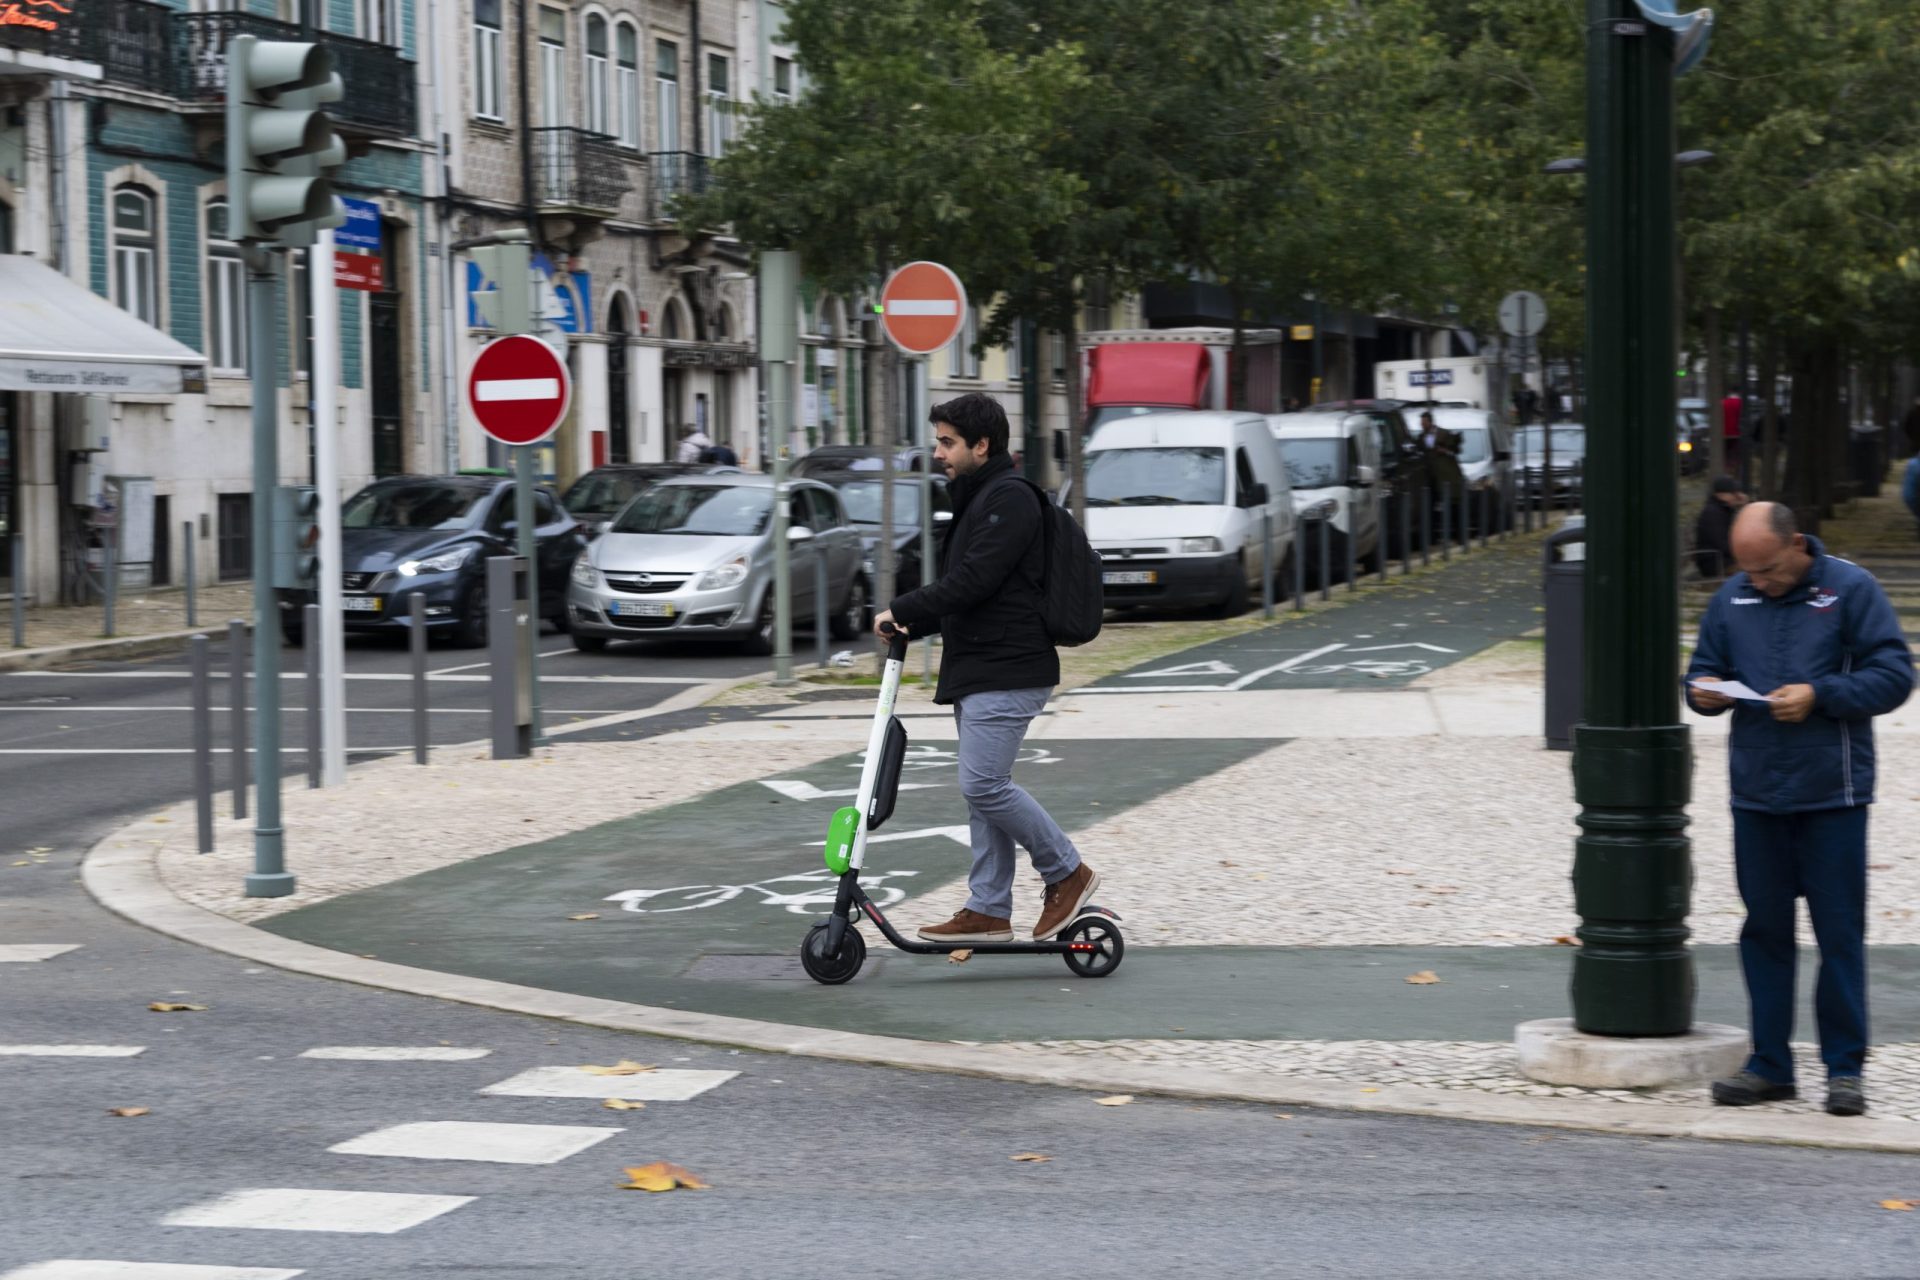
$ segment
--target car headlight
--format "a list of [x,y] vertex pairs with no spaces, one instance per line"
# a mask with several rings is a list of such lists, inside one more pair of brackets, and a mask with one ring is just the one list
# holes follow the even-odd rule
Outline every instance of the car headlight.
[[1194,554],[1209,553],[1220,553],[1223,548],[1221,541],[1216,537],[1190,537],[1181,539],[1181,552]]
[[571,578],[573,582],[588,588],[595,588],[599,586],[599,574],[590,562],[588,554],[583,553],[574,560],[571,571]]
[[477,549],[476,544],[468,543],[430,557],[405,561],[397,567],[401,576],[415,576],[425,573],[445,573],[455,571],[470,559]]
[[1693,444],[1689,441],[1680,441],[1678,444],[1678,451],[1682,453],[1690,453],[1693,449]]
[[746,557],[740,556],[705,572],[695,584],[695,589],[703,591],[723,589],[734,586],[745,580],[749,569],[749,563]]
[[1328,520],[1334,516],[1338,508],[1337,502],[1332,499],[1325,499],[1302,510],[1298,513],[1300,520]]

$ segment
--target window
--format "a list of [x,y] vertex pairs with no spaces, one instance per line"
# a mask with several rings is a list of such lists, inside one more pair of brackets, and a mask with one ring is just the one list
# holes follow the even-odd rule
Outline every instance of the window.
[[617,137],[620,145],[638,150],[641,145],[641,93],[637,61],[638,34],[633,26],[622,23],[616,29],[616,48],[617,60],[615,89],[616,105],[615,109]]
[[1064,334],[1056,332],[1051,335],[1050,348],[1054,381],[1064,381],[1066,373],[1067,349]]
[[952,345],[951,362],[954,377],[976,379],[981,376],[981,362],[973,347],[978,339],[978,309],[970,305],[966,311],[962,326]]
[[680,151],[678,71],[678,45],[668,41],[658,41],[656,47],[656,82],[659,129],[658,151],[666,152]]
[[773,95],[777,102],[790,102],[793,97],[793,59],[776,56],[773,60]]
[[156,200],[146,188],[128,185],[115,189],[113,200],[112,296],[118,305],[150,325],[159,325]]
[[605,19],[597,15],[589,15],[585,25],[585,126],[590,132],[608,133],[608,29]]
[[215,198],[205,206],[207,251],[205,291],[206,307],[206,352],[213,373],[242,376],[247,372],[246,274],[238,246],[229,239],[227,200]]
[[723,156],[730,142],[733,121],[730,82],[730,65],[727,57],[709,53],[707,61],[708,78],[707,91],[707,108],[708,154],[713,157]]
[[[402,0],[357,0],[356,24],[358,35],[362,39],[396,48],[402,45],[401,8]],[[315,19],[324,26],[324,17]]]
[[475,96],[474,113],[479,117],[492,120],[503,120],[501,86],[502,58],[501,0],[474,0],[474,74]]
[[289,371],[291,381],[308,378],[312,365],[312,295],[308,256],[305,252],[288,253],[288,299],[291,310]]
[[1253,489],[1256,483],[1254,472],[1248,454],[1244,448],[1238,448],[1235,452],[1236,496],[1240,502],[1245,503],[1248,495]]
[[567,125],[565,56],[566,42],[566,15],[563,11],[542,6],[540,10],[539,50],[541,83],[539,120],[542,126],[558,127]]
[[251,494],[235,494],[217,495],[217,570],[221,580],[244,579],[252,575]]

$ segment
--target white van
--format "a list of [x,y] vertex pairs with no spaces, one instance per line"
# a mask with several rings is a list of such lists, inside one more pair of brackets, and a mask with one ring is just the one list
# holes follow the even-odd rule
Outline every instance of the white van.
[[1106,604],[1111,608],[1213,606],[1229,617],[1243,612],[1259,592],[1262,572],[1262,515],[1270,515],[1276,584],[1287,582],[1295,525],[1291,493],[1280,453],[1263,415],[1230,411],[1163,412],[1108,422],[1093,434],[1086,451],[1086,516],[1088,537],[1103,558]]
[[1266,417],[1282,453],[1298,517],[1303,521],[1302,553],[1306,556],[1307,577],[1317,580],[1320,550],[1316,540],[1322,530],[1328,535],[1327,562],[1332,577],[1344,577],[1349,542],[1357,565],[1369,572],[1376,570],[1381,549],[1381,516],[1379,439],[1371,416],[1357,413],[1308,411]]

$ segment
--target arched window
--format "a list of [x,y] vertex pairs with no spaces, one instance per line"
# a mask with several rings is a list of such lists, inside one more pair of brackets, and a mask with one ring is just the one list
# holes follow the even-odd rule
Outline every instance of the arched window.
[[585,127],[589,132],[604,133],[608,132],[608,29],[606,20],[598,15],[588,15],[585,24]]
[[238,245],[231,241],[228,220],[229,207],[225,198],[214,198],[206,204],[205,219],[207,245],[205,291],[206,339],[205,349],[213,374],[244,377],[247,371],[246,276]]
[[616,26],[615,119],[617,140],[623,146],[637,150],[641,147],[641,88],[638,67],[638,31],[632,24],[622,22]]
[[148,324],[159,325],[157,207],[154,194],[144,187],[129,184],[115,188],[112,206],[112,267],[111,286],[113,301]]
[[679,304],[670,300],[662,311],[662,337],[667,340],[678,340],[683,338]]

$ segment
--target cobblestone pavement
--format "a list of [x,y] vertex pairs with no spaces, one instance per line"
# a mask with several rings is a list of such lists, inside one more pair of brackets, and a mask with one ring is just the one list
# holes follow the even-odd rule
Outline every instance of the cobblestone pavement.
[[[114,638],[133,639],[188,630],[185,591],[177,588],[162,588],[126,593],[116,601]],[[82,606],[33,606],[25,610],[24,648],[40,648],[88,643],[105,639],[103,605],[99,602]],[[196,596],[196,625],[209,631],[224,629],[229,618],[251,619],[253,611],[251,582],[238,582],[199,587]]]

